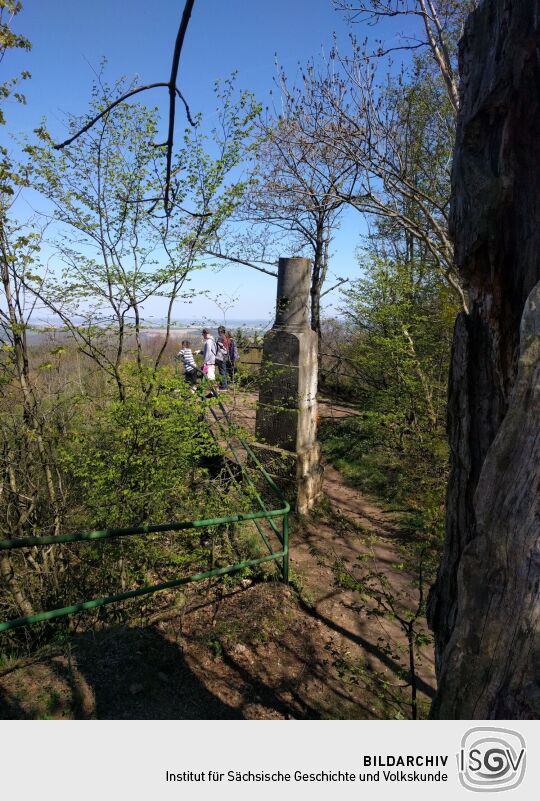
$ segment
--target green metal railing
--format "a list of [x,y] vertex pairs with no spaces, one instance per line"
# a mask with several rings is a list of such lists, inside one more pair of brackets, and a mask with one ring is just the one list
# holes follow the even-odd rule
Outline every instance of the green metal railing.
[[[0,551],[12,551],[18,549],[81,542],[91,542],[133,536],[143,536],[156,533],[175,532],[192,529],[210,528],[233,523],[253,522],[270,554],[261,557],[240,562],[224,567],[215,568],[168,581],[41,612],[13,619],[0,623],[0,632],[50,620],[134,598],[178,587],[192,582],[233,573],[271,561],[280,563],[282,579],[288,583],[289,541],[289,518],[290,506],[282,492],[233,423],[223,404],[218,400],[217,406],[221,413],[220,417],[213,406],[208,407],[219,432],[228,445],[234,464],[238,467],[241,478],[233,472],[226,460],[225,465],[232,480],[240,484],[243,479],[251,489],[259,507],[258,511],[207,519],[149,525],[127,528],[115,528],[54,536],[31,537],[0,540]],[[245,453],[247,462],[252,461],[257,471],[280,504],[278,509],[268,509],[238,452],[241,447]],[[260,524],[266,519],[281,546],[275,551],[269,537]],[[237,439],[238,447],[233,446],[232,439]],[[281,518],[281,530],[275,523]],[[212,390],[213,397],[218,398],[216,391]],[[214,433],[215,440],[219,440],[219,435]],[[223,421],[227,423],[228,429],[223,425]]]

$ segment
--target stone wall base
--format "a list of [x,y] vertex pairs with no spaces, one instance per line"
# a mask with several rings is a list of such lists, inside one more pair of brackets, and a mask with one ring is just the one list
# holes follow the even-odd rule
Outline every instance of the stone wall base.
[[322,492],[323,476],[323,468],[320,462],[320,447],[319,443],[297,454],[293,452],[274,446],[252,443],[251,446],[261,463],[283,491],[292,508],[300,514],[307,514],[313,507]]
[[297,486],[296,497],[296,511],[301,514],[305,514],[311,510],[315,503],[322,493],[323,477],[324,470],[320,460],[320,446],[317,441],[311,448],[302,451],[296,454],[297,463],[296,466],[296,482]]

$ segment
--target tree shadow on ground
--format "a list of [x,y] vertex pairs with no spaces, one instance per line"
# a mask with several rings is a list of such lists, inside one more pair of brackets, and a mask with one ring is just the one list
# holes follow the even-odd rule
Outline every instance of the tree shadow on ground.
[[29,717],[14,696],[10,693],[5,692],[1,687],[0,690],[0,720],[21,719],[25,719]]
[[[361,647],[364,653],[374,657],[384,666],[388,668],[395,676],[401,671],[401,666],[392,659],[385,650],[356,633],[350,631],[323,614],[314,607],[299,598],[298,602],[303,611],[336,633]],[[417,676],[417,683],[418,689],[431,699],[435,697],[435,689],[425,682],[422,678]]]
[[[65,664],[63,679],[69,682],[78,704],[80,717],[88,717],[89,705],[93,707],[90,716],[102,719],[236,719],[242,717],[238,711],[216,698],[201,682],[187,665],[180,647],[161,635],[155,626],[144,628],[129,628],[122,626],[99,634],[87,633],[72,639],[73,657]],[[80,678],[90,690],[94,700],[84,697],[84,689],[80,685]]]
[[53,718],[65,717],[81,719],[237,719],[242,717],[241,712],[221,701],[206,688],[187,665],[180,646],[162,636],[156,626],[133,628],[121,625],[96,633],[91,632],[73,635],[65,652],[12,676],[9,684],[0,687],[0,719]]

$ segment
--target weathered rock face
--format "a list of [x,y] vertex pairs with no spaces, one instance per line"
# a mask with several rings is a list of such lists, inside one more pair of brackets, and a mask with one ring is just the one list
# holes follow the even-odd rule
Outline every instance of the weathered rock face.
[[470,537],[460,556],[457,580],[458,607],[449,641],[440,655],[439,691],[432,710],[432,716],[443,718],[536,718],[540,716],[540,294],[539,282],[527,300],[521,328],[521,352],[517,377],[512,391],[508,410],[484,461],[473,500],[474,537]]
[[457,264],[470,294],[470,315],[461,315],[456,323],[450,381],[448,425],[451,450],[451,476],[449,481],[446,543],[438,578],[430,596],[429,619],[435,633],[439,689],[432,715],[445,718],[537,717],[539,709],[534,660],[539,657],[534,640],[538,624],[533,607],[538,603],[540,517],[538,504],[540,417],[538,403],[538,348],[529,340],[539,336],[538,290],[533,291],[540,279],[540,0],[485,0],[469,20],[461,46],[461,103],[454,163],[452,223]]

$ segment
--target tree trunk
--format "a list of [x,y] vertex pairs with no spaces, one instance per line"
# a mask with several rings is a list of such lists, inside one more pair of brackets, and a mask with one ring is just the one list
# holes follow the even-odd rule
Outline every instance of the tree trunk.
[[35,614],[31,603],[26,596],[15,576],[12,564],[8,555],[4,553],[0,557],[0,576],[2,583],[10,592],[14,600],[22,615],[26,616]]
[[311,288],[310,287],[311,308],[310,312],[311,322],[311,327],[317,334],[320,342],[321,334],[320,305],[320,298],[322,286],[326,272],[324,262],[324,241],[323,234],[324,230],[322,222],[318,227],[314,250],[314,255],[312,267]]
[[431,711],[434,718],[537,718],[540,711],[539,619],[538,610],[540,575],[540,509],[538,495],[540,455],[539,352],[540,319],[540,189],[540,0],[485,0],[469,19],[460,50],[461,98],[453,173],[452,225],[457,266],[470,295],[470,314],[461,314],[456,322],[450,379],[448,423],[451,452],[451,472],[448,489],[446,542],[437,581],[431,592],[428,613],[435,636],[439,690]]

